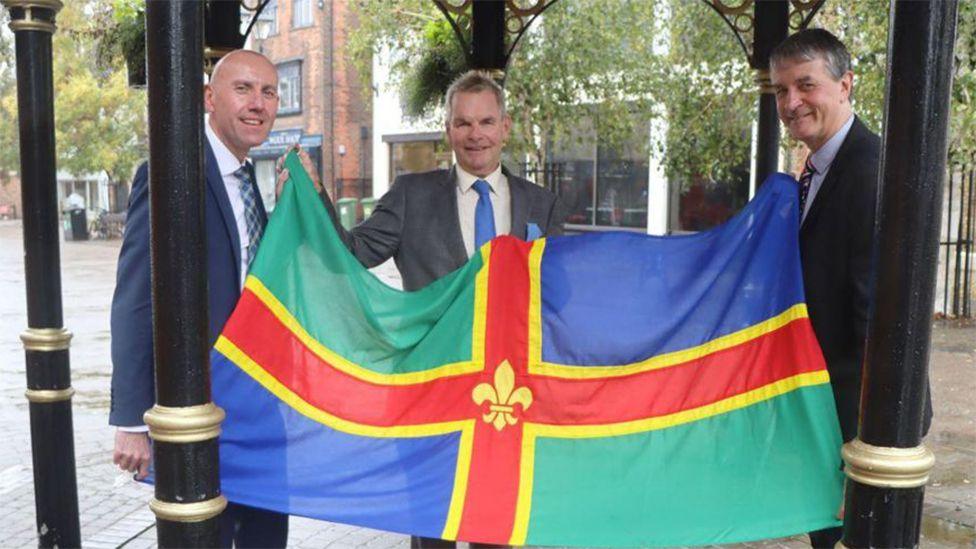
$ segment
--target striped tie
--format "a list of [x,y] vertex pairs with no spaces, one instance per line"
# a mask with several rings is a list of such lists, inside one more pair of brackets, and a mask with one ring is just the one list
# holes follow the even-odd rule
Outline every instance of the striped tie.
[[806,202],[811,185],[813,176],[817,173],[810,157],[808,156],[802,173],[799,179],[799,208],[800,218],[802,222],[805,209]]
[[240,193],[244,207],[244,216],[248,235],[247,256],[247,265],[250,266],[256,254],[257,248],[263,232],[263,228],[260,221],[258,205],[258,197],[254,186],[251,180],[249,165],[246,164],[233,173],[238,180]]

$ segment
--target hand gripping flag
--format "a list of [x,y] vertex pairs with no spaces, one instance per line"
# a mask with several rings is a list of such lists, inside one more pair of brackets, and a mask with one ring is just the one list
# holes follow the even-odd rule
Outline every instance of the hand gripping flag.
[[220,442],[222,488],[229,500],[287,513],[418,535],[492,543],[582,546],[656,546],[714,544],[788,535],[838,525],[834,516],[841,500],[840,438],[828,376],[804,306],[798,251],[795,181],[781,174],[770,178],[750,205],[725,225],[699,234],[664,238],[630,234],[601,234],[523,241],[503,236],[486,245],[464,267],[415,293],[390,289],[361,266],[345,248],[295,156],[286,161],[292,176],[278,203],[238,305],[211,355],[215,401],[228,412]]

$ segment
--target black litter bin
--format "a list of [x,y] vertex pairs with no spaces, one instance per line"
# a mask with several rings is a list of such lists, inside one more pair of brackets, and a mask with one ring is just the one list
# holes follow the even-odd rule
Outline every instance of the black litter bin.
[[79,241],[84,240],[88,240],[89,236],[87,222],[86,209],[76,209],[70,210],[71,232],[72,240]]

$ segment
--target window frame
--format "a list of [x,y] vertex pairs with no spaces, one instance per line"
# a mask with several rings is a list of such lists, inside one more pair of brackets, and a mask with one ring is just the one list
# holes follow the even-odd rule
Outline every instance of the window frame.
[[[314,14],[312,0],[292,0],[292,7],[291,28],[294,29],[308,28],[314,25]],[[298,16],[300,12],[298,8],[301,6],[307,6],[307,9],[301,11],[303,15],[307,12],[308,21],[299,21]]]
[[[276,64],[276,69],[278,74],[279,82],[278,92],[279,96],[279,106],[277,116],[285,116],[301,114],[303,110],[303,59],[293,59],[280,62]],[[286,94],[282,92],[282,85],[286,80],[290,81],[297,80],[297,106],[286,106],[285,102],[286,98]],[[283,69],[289,69],[295,67],[297,71],[297,77],[285,79],[283,75]]]

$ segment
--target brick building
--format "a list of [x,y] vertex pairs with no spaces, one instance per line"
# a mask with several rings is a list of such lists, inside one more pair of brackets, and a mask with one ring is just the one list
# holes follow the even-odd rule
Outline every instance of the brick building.
[[368,87],[370,75],[359,75],[349,60],[346,45],[350,30],[356,27],[357,21],[346,0],[271,0],[262,13],[250,47],[267,55],[278,68],[281,100],[277,120],[267,142],[251,151],[265,204],[274,205],[274,162],[291,144],[298,142],[308,151],[333,198],[372,196],[372,168],[371,148],[372,102]]

